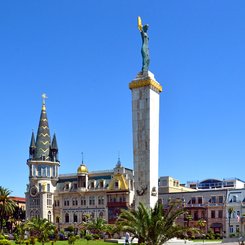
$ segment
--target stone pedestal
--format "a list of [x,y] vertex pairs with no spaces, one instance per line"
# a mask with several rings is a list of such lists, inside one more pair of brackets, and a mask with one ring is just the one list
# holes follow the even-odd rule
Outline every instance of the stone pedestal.
[[155,79],[153,73],[149,72],[139,73],[137,77],[128,85],[132,92],[132,107],[133,129],[134,166],[135,186],[135,207],[137,208],[140,202],[144,204],[148,207],[154,207],[154,206],[158,199],[158,166],[159,144],[159,95],[162,90],[161,86]]

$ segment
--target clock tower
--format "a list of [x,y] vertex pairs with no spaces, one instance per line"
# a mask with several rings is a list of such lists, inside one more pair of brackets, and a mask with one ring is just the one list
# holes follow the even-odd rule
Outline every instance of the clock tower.
[[29,168],[29,184],[27,185],[26,198],[26,218],[29,219],[35,217],[45,218],[52,222],[53,222],[53,205],[54,199],[53,195],[56,188],[56,184],[58,180],[58,172],[60,164],[58,157],[58,147],[55,133],[53,136],[52,141],[51,140],[46,108],[46,96],[44,93],[43,96],[41,113],[36,139],[35,138],[34,132],[32,132],[31,140],[29,150],[29,159],[27,160],[27,164]]

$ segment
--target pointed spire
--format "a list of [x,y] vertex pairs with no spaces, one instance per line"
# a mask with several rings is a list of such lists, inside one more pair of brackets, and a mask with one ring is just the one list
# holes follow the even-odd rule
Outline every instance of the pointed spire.
[[39,124],[36,141],[36,148],[35,155],[35,159],[49,160],[50,141],[50,133],[49,129],[47,116],[46,109],[46,103],[45,99],[47,98],[46,94],[41,95],[43,99],[42,103],[42,107]]
[[36,147],[35,142],[35,138],[33,130],[32,133],[30,146],[31,148],[35,148]]
[[29,150],[30,158],[33,157],[33,156],[35,153],[36,146],[34,133],[32,130],[32,133],[30,145]]
[[118,156],[118,160],[116,166],[117,168],[121,167],[120,154],[119,152]]
[[56,150],[58,153],[58,146],[56,136],[56,134],[54,133],[51,146],[52,150]]
[[58,161],[58,146],[56,136],[56,134],[54,133],[51,146],[50,147],[50,155],[51,161]]

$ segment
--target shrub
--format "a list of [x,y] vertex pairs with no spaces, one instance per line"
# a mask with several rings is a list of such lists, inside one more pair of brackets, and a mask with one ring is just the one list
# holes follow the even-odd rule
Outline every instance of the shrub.
[[0,245],[11,245],[11,242],[9,240],[5,239],[1,239],[0,241]]
[[36,238],[32,236],[30,238],[30,243],[31,245],[35,245],[36,242]]
[[70,235],[68,239],[68,244],[74,244],[76,240],[76,236],[72,235]]
[[87,241],[92,240],[93,236],[90,234],[86,234],[88,235],[84,235],[86,236],[84,237]]
[[93,234],[92,237],[93,235],[93,239],[97,240],[100,239],[100,235],[98,234]]
[[84,230],[80,230],[80,238],[82,238],[86,235],[86,231]]

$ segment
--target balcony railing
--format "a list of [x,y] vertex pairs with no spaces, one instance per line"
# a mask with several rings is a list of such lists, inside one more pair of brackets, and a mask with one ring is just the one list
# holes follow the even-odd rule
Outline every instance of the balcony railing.
[[128,207],[128,202],[108,202],[107,205],[108,208],[113,207]]

